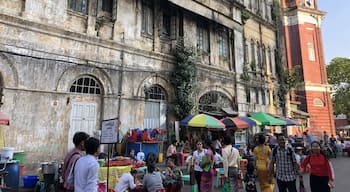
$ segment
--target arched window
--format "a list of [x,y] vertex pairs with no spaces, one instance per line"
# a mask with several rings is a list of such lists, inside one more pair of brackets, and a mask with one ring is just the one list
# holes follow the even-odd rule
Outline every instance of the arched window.
[[154,85],[150,87],[145,89],[145,97],[148,101],[148,99],[161,100],[166,100],[166,96],[165,92],[162,87],[161,87],[158,85]]
[[75,80],[70,88],[70,92],[75,93],[92,94],[96,95],[100,95],[101,93],[101,87],[97,80],[94,78],[90,76],[83,76],[76,80]]
[[323,107],[324,105],[323,101],[319,98],[315,98],[313,101],[313,104],[314,106]]
[[161,86],[157,85],[152,85],[152,86],[145,88],[144,92],[146,101],[145,100],[144,117],[144,128],[165,128],[166,126],[167,105],[166,104],[167,95],[165,91]]
[[199,102],[199,109],[200,111],[211,112],[216,112],[221,111],[222,108],[232,108],[232,102],[227,96],[222,93],[216,91],[212,91],[210,92],[209,92],[200,97]]

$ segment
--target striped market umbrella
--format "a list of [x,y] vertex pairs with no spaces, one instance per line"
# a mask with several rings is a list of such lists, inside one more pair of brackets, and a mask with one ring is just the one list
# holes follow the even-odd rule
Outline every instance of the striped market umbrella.
[[249,123],[246,122],[242,120],[238,117],[230,118],[232,117],[227,117],[220,120],[220,121],[224,123],[226,126],[226,128],[240,129],[247,128],[250,126]]
[[205,127],[211,129],[209,128],[223,129],[225,128],[225,124],[222,123],[222,122],[215,118],[209,115],[205,114],[200,114],[193,116],[193,118],[192,119],[188,121],[187,125],[193,127]]
[[240,119],[246,122],[251,126],[261,125],[261,123],[259,121],[252,119],[248,117],[243,116],[239,116]]

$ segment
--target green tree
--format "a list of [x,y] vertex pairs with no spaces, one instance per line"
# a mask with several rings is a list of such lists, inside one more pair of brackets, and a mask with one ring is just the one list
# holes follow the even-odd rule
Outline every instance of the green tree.
[[350,59],[348,58],[344,58],[338,57],[333,59],[332,59],[330,63],[327,67],[328,82],[333,85],[333,90],[334,88],[335,92],[332,98],[333,104],[334,113],[337,114],[346,114],[349,118],[350,116]]
[[177,117],[181,119],[189,115],[194,106],[194,101],[192,96],[194,88],[194,81],[196,77],[196,67],[195,65],[197,58],[195,54],[195,50],[191,47],[185,47],[182,39],[177,43],[175,55],[176,61],[174,68],[171,74],[170,81],[175,89],[175,101],[173,109]]

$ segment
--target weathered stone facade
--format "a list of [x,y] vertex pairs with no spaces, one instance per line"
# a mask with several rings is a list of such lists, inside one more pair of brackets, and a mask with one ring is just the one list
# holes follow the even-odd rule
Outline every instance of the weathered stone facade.
[[[101,120],[118,117],[121,122],[121,134],[132,128],[155,128],[151,125],[173,129],[175,119],[169,110],[174,99],[174,90],[169,80],[169,75],[172,70],[174,59],[173,55],[176,42],[182,36],[186,45],[196,47],[201,60],[198,64],[198,69],[194,97],[198,103],[202,96],[208,93],[219,93],[229,100],[233,110],[239,110],[241,114],[256,111],[268,111],[273,105],[273,87],[265,83],[274,84],[273,77],[273,54],[275,47],[275,35],[270,16],[262,20],[253,10],[254,15],[244,26],[241,17],[245,2],[241,1],[218,0],[214,1],[204,0],[189,1],[185,0],[154,1],[132,0],[105,1],[95,0],[66,1],[42,0],[15,0],[0,2],[0,74],[2,78],[3,98],[1,109],[10,119],[11,125],[5,128],[7,146],[14,146],[19,150],[27,151],[27,165],[35,165],[44,160],[61,160],[71,143],[72,134],[80,129],[91,133],[99,129]],[[259,84],[265,92],[266,102],[253,109],[246,109],[250,102],[246,100],[245,91],[241,77],[245,60],[250,58],[249,53],[245,54],[245,44],[249,40],[260,43],[270,50],[271,57],[265,56],[268,62],[264,62],[266,71],[262,76],[266,79]],[[148,100],[144,92],[150,88],[157,88],[159,94],[165,95],[165,99]],[[147,105],[158,106],[156,117],[149,117]],[[88,2],[88,4],[75,4],[71,2]],[[256,97],[252,93],[251,101]]]

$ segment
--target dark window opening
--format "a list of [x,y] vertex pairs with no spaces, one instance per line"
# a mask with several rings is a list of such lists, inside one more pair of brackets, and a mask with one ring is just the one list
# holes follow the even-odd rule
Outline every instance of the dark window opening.
[[88,8],[88,0],[68,0],[68,8],[74,11],[80,12],[84,14],[87,14]]
[[102,11],[103,11],[107,12],[112,13],[113,5],[113,0],[102,0]]
[[142,33],[149,35],[153,35],[153,4],[149,1],[142,0]]

